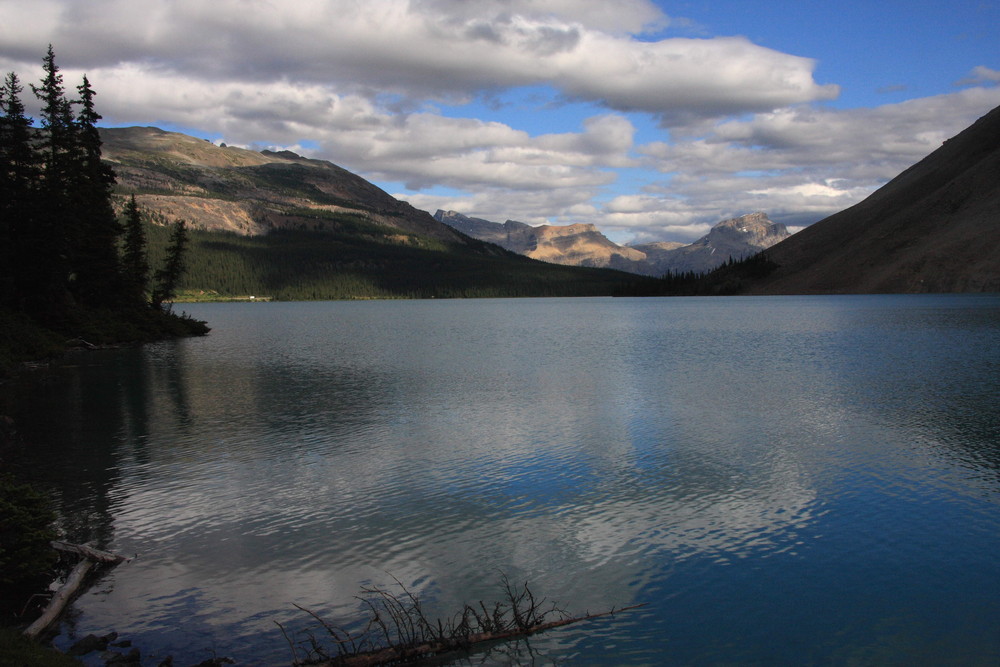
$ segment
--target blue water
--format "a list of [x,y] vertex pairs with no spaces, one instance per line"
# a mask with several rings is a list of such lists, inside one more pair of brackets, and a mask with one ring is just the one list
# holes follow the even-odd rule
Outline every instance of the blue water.
[[572,614],[645,603],[642,609],[550,632],[470,658],[487,664],[638,665],[1000,665],[1000,296],[829,296],[688,299],[574,299],[205,304],[182,307],[214,328],[210,336],[137,348],[76,354],[51,377],[27,390],[17,420],[40,463],[41,482],[58,491],[66,536],[139,557],[107,574],[78,604],[55,643],[65,647],[80,635],[116,631],[139,646],[151,666],[170,653],[180,665],[223,654],[247,665],[291,663],[292,654],[275,621],[300,642],[315,624],[296,604],[344,626],[358,618],[360,587],[404,585],[423,600],[430,614],[446,616],[467,601],[496,599],[501,571]]

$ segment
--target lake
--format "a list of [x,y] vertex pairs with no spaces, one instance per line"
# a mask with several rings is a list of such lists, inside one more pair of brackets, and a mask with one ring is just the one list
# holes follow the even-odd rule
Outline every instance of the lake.
[[210,336],[126,349],[73,353],[61,367],[23,387],[16,417],[39,483],[59,491],[64,535],[137,558],[111,571],[77,602],[55,643],[63,648],[87,633],[116,631],[141,649],[149,666],[170,654],[179,666],[222,655],[245,665],[290,664],[293,654],[276,622],[299,642],[318,627],[296,604],[342,626],[357,622],[362,587],[406,585],[434,616],[448,616],[466,602],[498,600],[501,572],[573,614],[647,603],[640,609],[559,629],[474,656],[470,662],[581,665],[993,665],[1000,664],[1000,295],[468,300],[191,304],[177,307],[213,326]]

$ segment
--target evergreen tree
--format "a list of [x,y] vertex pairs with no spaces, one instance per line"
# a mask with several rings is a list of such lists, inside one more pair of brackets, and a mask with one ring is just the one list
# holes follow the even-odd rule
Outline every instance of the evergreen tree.
[[152,292],[151,305],[157,309],[162,308],[163,302],[171,299],[175,296],[178,283],[184,270],[184,255],[188,239],[185,221],[180,219],[175,225],[167,249],[164,267],[155,273],[156,285]]
[[35,212],[36,219],[23,236],[25,256],[25,299],[30,309],[44,320],[59,319],[65,314],[68,303],[69,258],[70,246],[69,230],[74,226],[74,212],[67,188],[73,168],[74,148],[72,106],[65,96],[63,78],[55,61],[51,44],[43,63],[45,74],[41,86],[31,85],[34,93],[42,103],[40,116],[42,127],[36,139],[42,165],[38,205]]
[[139,208],[133,193],[125,208],[124,239],[122,260],[125,304],[130,305],[144,304],[148,288],[150,269],[148,259],[146,237]]
[[112,187],[116,179],[113,169],[102,160],[102,143],[97,123],[102,117],[96,111],[94,103],[95,94],[86,75],[78,88],[80,109],[75,122],[73,137],[75,144],[73,155],[74,170],[70,175],[68,196],[75,213],[75,227],[69,230],[71,268],[74,274],[73,291],[86,304],[113,303],[123,297],[123,285],[118,250],[118,241],[123,231],[112,206]]
[[66,99],[62,75],[56,63],[53,48],[49,45],[46,57],[42,60],[45,74],[40,86],[31,85],[34,95],[43,103],[40,117],[43,131],[39,134],[39,147],[43,155],[46,180],[52,188],[66,183],[66,175],[71,166],[71,156],[74,151],[74,121],[72,111],[72,103]]
[[24,255],[23,240],[25,232],[33,223],[38,166],[32,143],[32,119],[27,117],[19,94],[23,91],[16,73],[10,72],[0,87],[0,110],[3,114],[0,118],[0,303],[17,308],[24,306],[18,297],[21,293],[19,277],[24,269]]

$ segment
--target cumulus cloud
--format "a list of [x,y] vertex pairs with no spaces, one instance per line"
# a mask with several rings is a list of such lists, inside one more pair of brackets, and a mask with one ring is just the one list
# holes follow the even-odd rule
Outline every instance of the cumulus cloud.
[[[841,110],[822,106],[838,95],[838,86],[814,80],[815,60],[764,48],[743,37],[663,38],[663,29],[684,20],[667,16],[651,0],[305,0],[281,3],[264,0],[87,0],[35,0],[29,7],[18,0],[0,0],[0,69],[17,71],[25,82],[37,80],[46,46],[53,43],[69,87],[86,71],[98,92],[98,109],[110,124],[155,124],[195,130],[231,144],[296,148],[311,156],[330,160],[378,182],[402,184],[408,191],[395,194],[424,209],[451,208],[487,219],[563,224],[591,221],[621,240],[691,240],[720,219],[760,209],[789,224],[807,224],[852,203],[923,156],[1000,101],[996,70],[977,66],[962,84],[976,86],[948,95],[870,109]],[[588,109],[557,130],[534,134],[517,121],[458,116],[454,109],[524,87],[541,90],[540,114],[550,105]],[[661,128],[662,141],[635,142],[640,117]],[[642,172],[637,184],[622,192],[622,178]]]
[[[482,192],[471,198],[426,196],[413,202],[429,208],[455,208],[471,215],[499,221],[510,217],[527,222],[592,222],[617,241],[645,242],[667,240],[691,241],[706,233],[713,223],[760,209],[795,230],[851,206],[940,146],[942,142],[1000,103],[1000,90],[980,88],[869,109],[842,110],[795,107],[678,131],[670,142],[653,142],[634,147],[640,163],[663,174],[660,180],[647,184],[640,192],[615,196],[604,202],[578,206],[595,192],[592,188],[565,190],[558,194],[539,192],[540,197],[549,197],[544,209],[534,208],[540,202],[513,202],[510,191]],[[549,212],[542,220],[537,217],[538,210]]]
[[567,94],[585,99],[596,99],[615,109],[631,111],[638,110],[670,117],[711,116],[755,110],[767,110],[798,103],[835,98],[840,90],[834,85],[820,86],[813,81],[812,72],[815,64],[812,60],[790,56],[755,45],[743,38],[673,39],[652,43],[619,41],[599,33],[589,33],[583,39],[580,47],[553,78]]
[[656,113],[681,112],[699,115],[768,108],[835,96],[836,86],[819,86],[812,80],[813,61],[760,47],[742,38],[637,40],[631,33],[667,19],[646,0],[623,3],[544,1],[479,2],[380,0],[361,2],[303,1],[277,4],[263,0],[149,0],[140,4],[123,0],[93,0],[83,3],[66,0],[37,0],[30,14],[9,1],[0,6],[5,26],[5,50],[27,60],[50,42],[58,44],[66,65],[116,66],[124,62],[143,62],[160,69],[211,82],[235,80],[257,83],[288,79],[307,85],[316,83],[351,89],[388,91],[420,99],[454,99],[511,86],[549,84],[568,96],[602,103],[612,108]]
[[533,225],[591,222],[599,225],[603,231],[607,226],[603,213],[598,206],[587,203],[600,193],[597,187],[580,186],[551,189],[541,189],[517,191],[490,187],[455,195],[445,195],[418,193],[393,193],[397,197],[406,200],[418,208],[432,212],[439,210],[456,210],[470,216],[500,222],[515,220]]
[[[917,99],[881,107],[843,110],[799,106],[695,128],[671,142],[654,142],[637,147],[647,160],[646,164],[670,177],[648,190],[663,209],[684,210],[686,204],[696,203],[698,208],[715,214],[718,221],[754,210],[764,210],[775,220],[794,226],[807,225],[856,203],[919,160],[995,106],[1000,105],[1000,89],[975,88],[953,94]],[[632,225],[640,228],[638,239],[654,240],[655,226],[633,215]],[[697,220],[697,210],[688,211]]]

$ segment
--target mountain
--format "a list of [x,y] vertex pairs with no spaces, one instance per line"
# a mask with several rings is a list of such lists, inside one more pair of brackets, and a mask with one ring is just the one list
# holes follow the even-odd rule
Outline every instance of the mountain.
[[670,272],[706,272],[733,258],[748,256],[775,244],[788,236],[786,226],[774,223],[763,213],[754,213],[721,222],[714,226],[707,235],[690,244],[663,242],[621,247],[611,241],[590,224],[559,226],[544,225],[536,227],[510,220],[502,224],[478,218],[472,218],[453,211],[437,210],[434,218],[474,238],[493,243],[511,251],[544,261],[568,265],[612,268],[648,276],[660,276]]
[[548,264],[533,260],[473,238],[435,220],[430,214],[397,200],[364,179],[329,162],[305,158],[290,152],[256,151],[232,147],[150,127],[102,128],[103,156],[117,174],[116,194],[120,198],[133,194],[155,224],[146,226],[152,261],[161,261],[169,230],[164,223],[183,218],[191,229],[186,273],[180,286],[190,298],[204,293],[208,298],[253,294],[281,299],[320,299],[487,296],[563,296],[629,294],[642,286],[635,276],[619,272]]
[[779,266],[766,277],[753,282],[748,291],[757,294],[967,292],[1000,291],[1000,110],[999,106],[858,204],[814,224],[766,251],[768,258]]
[[591,224],[577,224],[565,226],[544,225],[536,227],[517,221],[509,220],[501,224],[478,218],[469,217],[454,211],[439,210],[434,215],[435,219],[472,237],[498,245],[510,251],[536,259],[548,262],[574,266],[607,267],[631,270],[633,263],[644,261],[645,257],[643,253],[616,244],[608,239]]
[[654,268],[648,275],[663,275],[668,272],[679,273],[693,272],[702,273],[715,268],[731,258],[738,259],[749,256],[773,246],[790,236],[785,225],[772,222],[765,213],[756,212],[717,223],[707,234],[691,244],[677,247],[661,244],[648,244],[632,246],[646,254],[648,264]]
[[316,212],[348,214],[406,234],[427,237],[450,243],[466,244],[469,240],[434,221],[430,215],[394,198],[362,178],[329,162],[304,158],[292,152],[253,151],[224,145],[217,146],[205,140],[149,127],[124,128],[102,128],[103,156],[116,170],[120,191],[136,192],[139,205],[173,219],[185,219],[196,229],[233,232],[246,235],[264,234],[275,229],[336,229],[333,219],[316,219]]

